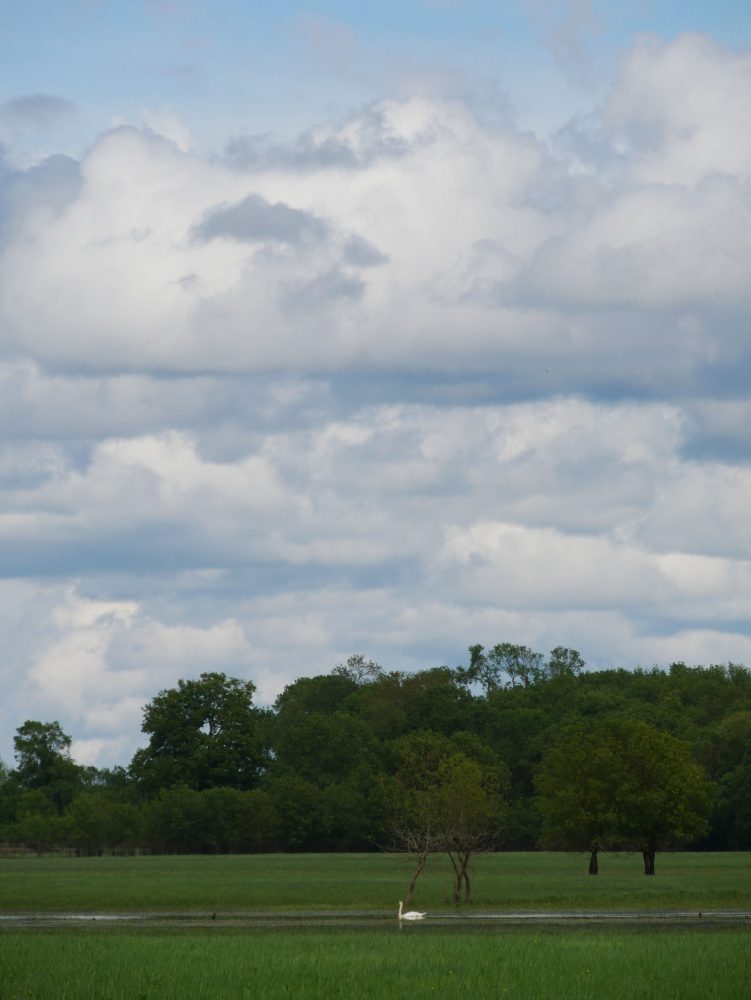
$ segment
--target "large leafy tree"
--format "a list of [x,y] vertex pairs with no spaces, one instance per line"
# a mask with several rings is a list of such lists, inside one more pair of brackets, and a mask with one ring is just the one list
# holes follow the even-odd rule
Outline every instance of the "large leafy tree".
[[597,873],[597,852],[607,847],[628,847],[642,852],[645,874],[654,875],[656,850],[691,842],[705,833],[711,799],[709,782],[703,769],[694,762],[688,744],[639,720],[629,719],[599,720],[587,729],[581,729],[546,752],[537,781],[544,824],[544,841],[551,846],[589,850],[591,874]]
[[274,729],[278,730],[292,724],[299,718],[315,713],[327,714],[342,710],[345,704],[358,691],[358,683],[345,672],[331,672],[333,674],[299,678],[284,688],[274,705],[278,722]]
[[589,855],[589,874],[598,874],[598,855],[601,850],[616,844],[622,832],[624,822],[622,814],[624,790],[626,786],[629,764],[624,755],[619,736],[612,724],[600,723],[591,728],[582,729],[550,748],[545,755],[536,779],[543,824],[541,843],[547,847],[588,851]]
[[709,828],[708,820],[713,798],[713,790],[706,773],[693,759],[690,745],[641,721],[628,721],[620,724],[623,751],[629,764],[628,784],[624,791],[623,842],[625,846],[642,851],[645,875],[655,875],[655,852],[666,848],[681,846],[705,835]]
[[136,752],[131,765],[131,772],[146,794],[152,794],[160,789],[183,785],[195,791],[215,787],[228,787],[246,790],[256,786],[266,761],[263,713],[253,706],[254,685],[250,682],[228,677],[222,673],[202,673],[197,680],[180,680],[176,688],[161,691],[145,708],[142,730],[150,736],[148,746]]
[[285,771],[296,774],[320,787],[348,778],[353,772],[364,769],[369,771],[378,769],[378,747],[369,728],[362,720],[340,712],[329,714],[313,712],[291,720],[286,717],[276,730],[275,755],[272,773],[276,774]]
[[545,677],[544,659],[543,654],[534,651],[526,646],[505,642],[497,644],[486,652],[480,643],[469,647],[470,657],[470,666],[461,674],[465,680],[471,682],[479,682],[487,696],[505,685],[529,687]]
[[13,777],[21,791],[37,791],[43,793],[54,808],[56,813],[61,814],[82,786],[85,771],[70,758],[71,737],[65,733],[58,721],[46,723],[34,720],[28,720],[17,729],[14,744],[16,767]]

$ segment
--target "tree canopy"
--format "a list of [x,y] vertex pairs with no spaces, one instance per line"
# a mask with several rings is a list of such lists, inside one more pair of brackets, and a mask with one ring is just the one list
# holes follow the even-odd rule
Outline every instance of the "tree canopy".
[[176,688],[162,691],[145,707],[142,730],[150,736],[147,747],[137,752],[131,765],[131,773],[148,795],[160,789],[183,785],[198,791],[215,787],[224,787],[248,790],[256,786],[265,760],[261,731],[260,713],[253,707],[254,683],[227,677],[222,673],[201,673],[197,680],[180,680]]
[[751,849],[751,672],[738,664],[689,667],[679,662],[664,670],[588,670],[577,651],[558,645],[545,657],[523,645],[501,642],[487,648],[471,645],[465,665],[433,666],[413,672],[387,671],[358,653],[321,676],[301,677],[288,685],[269,709],[256,706],[254,683],[211,671],[158,692],[143,709],[144,746],[122,767],[98,770],[79,766],[70,758],[71,739],[58,722],[24,721],[16,732],[16,767],[0,771],[0,839],[41,849],[63,843],[78,851],[149,849],[166,851],[379,850],[398,846],[412,848],[417,863],[421,850],[449,852],[455,863],[456,891],[466,897],[469,887],[468,858],[485,848],[530,849],[539,845],[588,851],[596,866],[598,852],[616,847],[643,852],[647,870],[660,849],[680,845],[716,849]]
[[711,796],[708,779],[702,768],[693,761],[689,745],[639,720],[617,718],[598,722],[552,746],[545,754],[537,778],[543,822],[542,842],[550,846],[587,850],[590,854],[590,874],[598,873],[597,852],[610,848],[639,849],[644,857],[646,874],[654,874],[654,852],[668,846],[681,846],[706,833]]

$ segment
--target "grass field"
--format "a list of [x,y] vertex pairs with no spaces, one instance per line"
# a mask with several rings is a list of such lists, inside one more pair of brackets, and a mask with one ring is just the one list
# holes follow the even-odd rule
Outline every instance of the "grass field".
[[751,937],[743,931],[631,933],[595,931],[567,933],[439,934],[418,927],[361,933],[319,932],[228,934],[191,933],[142,935],[118,933],[0,935],[0,997],[45,1000],[189,1000],[196,998],[251,998],[259,1000],[293,997],[303,1000],[383,1000],[387,998],[503,998],[527,1000],[747,1000],[751,971]]
[[[43,858],[0,860],[0,914],[45,913],[208,913],[326,911],[352,914],[342,925],[241,927],[228,920],[202,926],[186,921],[185,930],[166,929],[156,921],[126,926],[83,920],[74,928],[21,930],[11,921],[0,921],[0,1000],[181,1000],[234,998],[324,1000],[503,998],[543,1000],[748,1000],[751,977],[751,927],[602,927],[592,924],[546,929],[443,922],[399,926],[396,919],[359,924],[358,911],[394,913],[411,871],[409,858],[397,855],[259,855],[238,857]],[[677,854],[660,856],[655,878],[644,878],[639,856],[604,856],[599,877],[588,877],[583,856],[538,853],[489,855],[478,858],[474,870],[476,903],[461,911],[751,909],[751,854]],[[451,913],[449,868],[437,858],[419,884],[415,904],[429,911]]]
[[[255,910],[393,910],[405,891],[413,863],[408,856],[388,854],[282,855],[69,858],[61,857],[0,860],[0,913],[49,912],[231,912]],[[552,909],[583,910],[630,909],[751,909],[751,853],[681,853],[658,855],[656,877],[644,877],[639,855],[604,855],[599,876],[588,876],[585,856],[556,853],[504,853],[478,856],[472,870],[474,899],[471,909],[524,910]],[[421,909],[451,908],[451,873],[447,860],[437,856],[418,883],[414,903]]]

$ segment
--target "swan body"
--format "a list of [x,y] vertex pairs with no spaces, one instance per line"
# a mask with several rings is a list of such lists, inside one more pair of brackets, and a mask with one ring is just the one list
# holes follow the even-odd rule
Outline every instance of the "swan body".
[[403,902],[399,900],[398,920],[421,920],[425,918],[426,914],[425,912],[411,911],[403,912]]

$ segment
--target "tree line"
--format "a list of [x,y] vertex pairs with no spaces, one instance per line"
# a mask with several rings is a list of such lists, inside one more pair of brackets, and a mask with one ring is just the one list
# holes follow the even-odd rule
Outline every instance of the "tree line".
[[447,852],[453,864],[455,900],[470,896],[469,859],[479,850],[554,848],[588,851],[590,872],[597,873],[599,851],[625,848],[643,853],[645,874],[654,874],[656,851],[679,846],[718,850],[751,848],[751,671],[738,664],[691,667],[676,662],[667,669],[588,670],[577,651],[558,646],[546,657],[524,646],[501,642],[490,649],[471,645],[467,665],[391,672],[358,655],[324,675],[300,678],[287,686],[270,709],[256,706],[254,684],[213,671],[158,693],[143,709],[144,744],[127,766],[100,769],[78,765],[70,756],[71,739],[57,722],[26,721],[15,731],[15,768],[0,764],[0,842],[41,851],[64,846],[83,854],[107,851],[208,852],[409,850],[416,859],[412,886],[435,851]]

